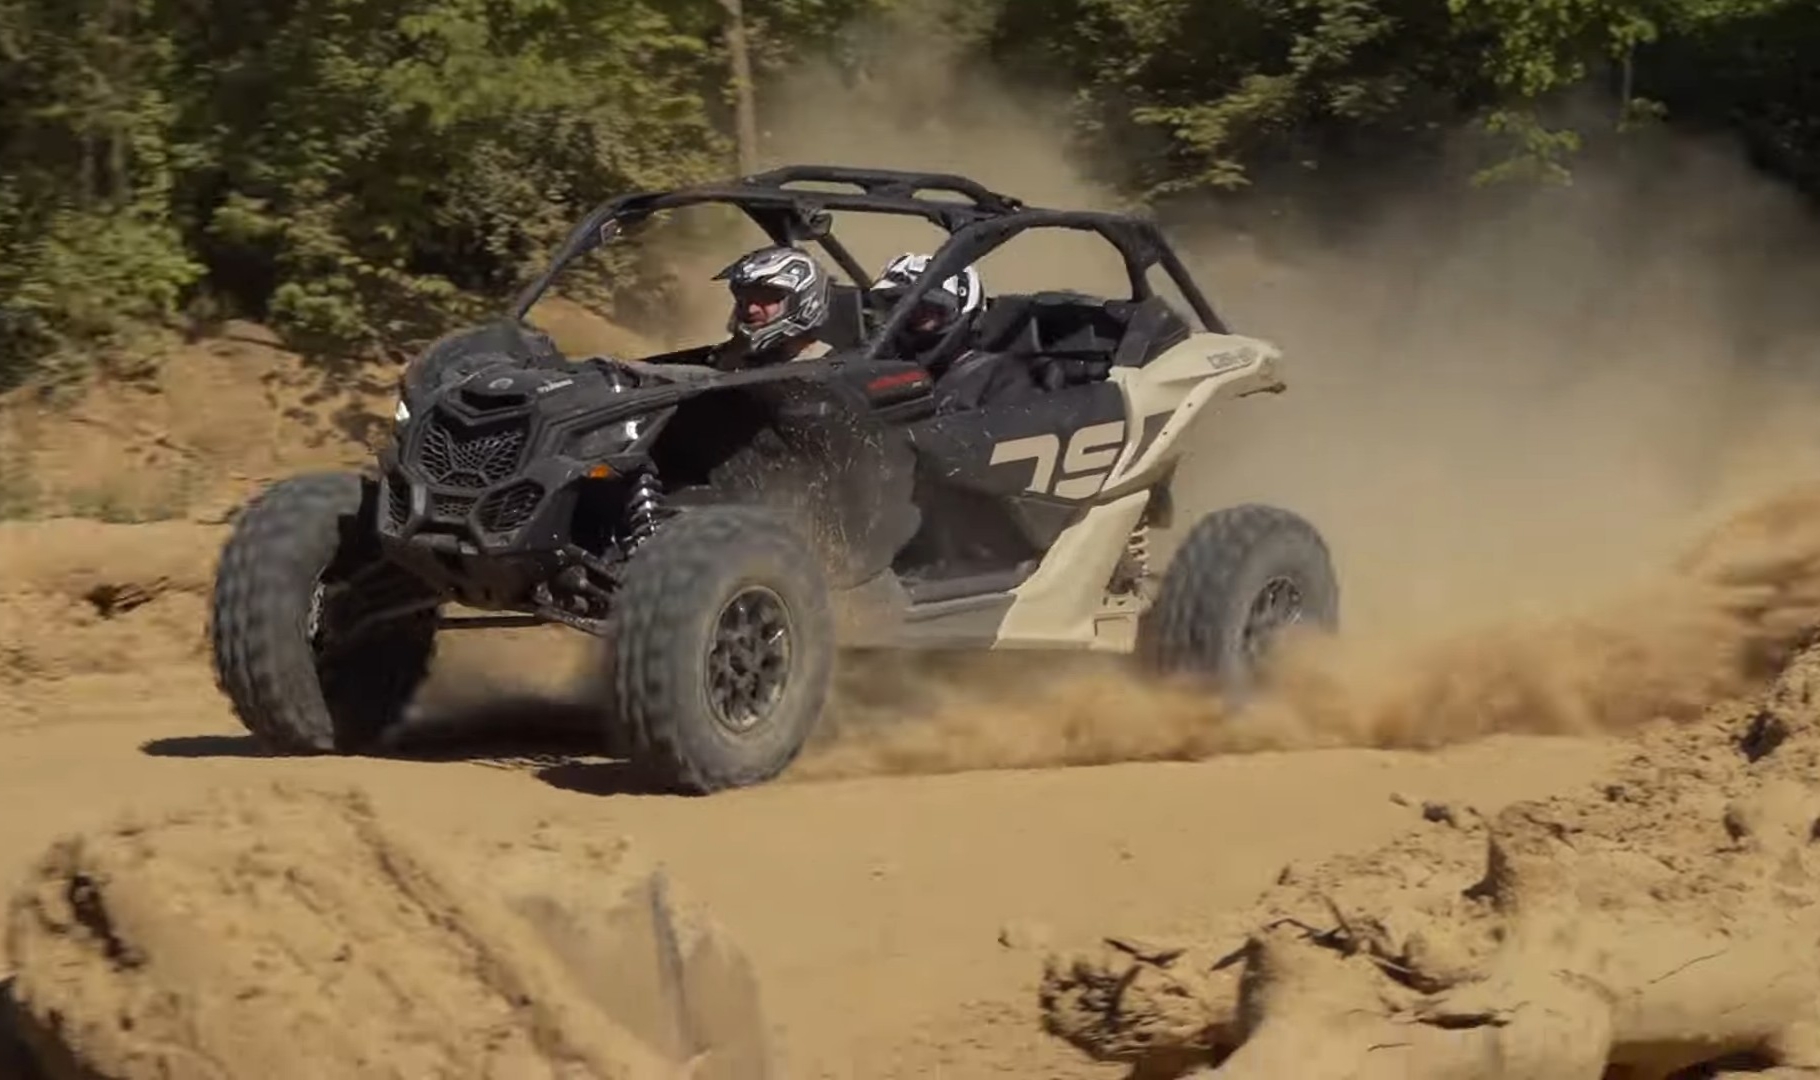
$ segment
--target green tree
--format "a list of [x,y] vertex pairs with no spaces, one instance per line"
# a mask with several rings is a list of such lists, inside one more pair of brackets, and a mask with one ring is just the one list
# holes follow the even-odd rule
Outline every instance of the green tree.
[[1454,40],[1455,29],[1439,0],[1234,0],[1224,3],[1167,0],[1006,0],[992,43],[994,55],[1076,87],[1083,130],[1092,138],[1113,138],[1126,152],[1161,143],[1136,180],[1151,195],[1198,187],[1230,190],[1247,186],[1258,168],[1318,168],[1330,154],[1346,153],[1362,140],[1419,140],[1435,119],[1452,114],[1480,83],[1471,53]]
[[415,340],[516,282],[584,206],[626,188],[687,180],[713,167],[722,148],[705,115],[705,4],[674,12],[641,0],[300,0],[279,21],[249,20],[240,35],[210,34],[208,62],[220,82],[203,90],[196,114],[215,132],[215,175],[196,178],[212,203],[201,226],[212,267],[268,266],[268,280],[235,275],[216,279],[225,292],[250,279],[256,288],[240,300],[298,334],[328,342]]
[[1507,149],[1480,178],[1561,178],[1582,141],[1580,131],[1543,122],[1565,95],[1590,89],[1610,100],[1611,129],[1646,116],[1744,131],[1764,162],[1810,177],[1812,63],[1801,46],[1820,32],[1820,5],[1798,0],[1069,0],[1001,0],[988,45],[992,56],[1075,94],[1083,139],[1116,152],[1100,157],[1141,160],[1134,188],[1149,197],[1195,187],[1232,192],[1266,175],[1275,184],[1293,170],[1398,158],[1431,147],[1438,134],[1475,119]]
[[202,269],[183,249],[172,200],[176,177],[189,160],[188,148],[173,139],[174,105],[166,91],[174,63],[169,39],[156,29],[152,0],[70,0],[58,3],[0,0],[0,163],[0,261],[0,384],[26,371],[25,361],[71,336],[92,339],[114,338],[140,320],[167,317]]
[[[686,182],[731,168],[723,127],[723,11],[717,0],[0,0],[0,364],[16,372],[50,348],[90,346],[132,326],[177,316],[185,304],[268,319],[298,342],[325,349],[413,343],[506,294],[589,204],[629,188]],[[841,22],[880,0],[751,0],[766,63],[775,66],[831,40]],[[632,251],[569,283],[606,296],[604,270],[638,285],[651,274]]]

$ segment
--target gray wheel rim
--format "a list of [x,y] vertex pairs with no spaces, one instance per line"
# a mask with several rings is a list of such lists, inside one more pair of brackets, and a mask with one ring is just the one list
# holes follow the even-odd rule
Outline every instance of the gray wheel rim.
[[717,723],[734,735],[747,736],[771,718],[783,696],[793,657],[793,629],[787,606],[775,592],[761,586],[748,586],[733,595],[717,614],[707,652],[707,694]]
[[1248,658],[1253,661],[1261,659],[1285,629],[1302,621],[1304,609],[1302,592],[1295,581],[1285,575],[1270,578],[1255,595],[1248,610],[1242,633],[1243,648]]
[[345,612],[336,610],[337,603],[345,597],[350,587],[347,582],[331,580],[326,572],[315,579],[305,616],[305,633],[307,643],[320,662],[325,655],[338,649],[339,634],[345,630],[345,625],[337,625],[338,620],[345,624]]
[[324,628],[323,624],[329,587],[319,577],[313,586],[305,618],[305,637],[312,650],[320,651]]

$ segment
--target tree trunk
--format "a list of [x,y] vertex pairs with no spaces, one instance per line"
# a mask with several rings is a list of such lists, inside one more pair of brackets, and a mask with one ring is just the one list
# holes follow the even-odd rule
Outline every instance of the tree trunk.
[[742,176],[757,171],[758,136],[753,82],[742,0],[720,0],[728,19],[726,31],[730,68],[730,76],[735,98],[737,168]]

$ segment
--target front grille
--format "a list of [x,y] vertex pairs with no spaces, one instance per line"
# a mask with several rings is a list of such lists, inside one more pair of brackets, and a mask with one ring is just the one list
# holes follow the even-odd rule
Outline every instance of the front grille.
[[392,524],[400,527],[409,519],[411,508],[411,492],[408,484],[395,476],[387,478],[387,498],[389,514]]
[[476,497],[448,495],[434,492],[431,496],[430,510],[432,515],[440,519],[452,521],[464,521],[476,502]]
[[527,424],[522,420],[503,425],[495,423],[471,429],[447,416],[436,414],[431,417],[423,433],[418,449],[418,464],[428,479],[435,483],[468,490],[480,490],[509,478],[517,469],[526,442]]
[[491,532],[507,532],[524,524],[534,513],[544,493],[540,484],[526,480],[489,494],[482,502],[479,512],[480,526]]

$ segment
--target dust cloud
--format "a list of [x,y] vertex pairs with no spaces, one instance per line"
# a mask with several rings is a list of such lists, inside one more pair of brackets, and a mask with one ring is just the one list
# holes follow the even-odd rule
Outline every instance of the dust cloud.
[[[973,658],[946,668],[919,658],[923,676],[950,675],[950,682],[919,685],[921,715],[905,724],[866,723],[804,761],[788,778],[821,779],[860,775],[1093,765],[1133,761],[1188,761],[1225,753],[1341,747],[1426,748],[1501,733],[1587,736],[1621,732],[1658,719],[1691,719],[1711,704],[1747,693],[1770,679],[1820,620],[1820,485],[1768,500],[1720,526],[1653,579],[1578,609],[1508,620],[1412,646],[1388,649],[1354,639],[1296,640],[1278,657],[1268,693],[1235,712],[1191,682],[1140,681],[1112,657],[1069,658],[1069,674],[1057,679],[1054,664],[1023,656]],[[856,694],[854,711],[883,706]],[[870,684],[877,674],[853,674],[851,680]]]
[[1334,541],[1352,632],[1410,640],[1585,601],[1651,571],[1700,529],[1815,472],[1820,445],[1810,421],[1820,403],[1820,312],[1794,298],[1820,284],[1812,257],[1820,238],[1793,200],[1706,148],[1644,144],[1622,166],[1592,161],[1571,189],[1538,192],[1476,209],[1471,195],[1415,192],[1388,203],[1344,242],[1288,252],[1259,274],[1210,274],[1241,329],[1278,340],[1289,353],[1289,393],[1211,430],[1183,493],[1203,506],[1255,498],[1284,504],[1310,515]]
[[[1358,203],[1343,234],[1255,226],[1207,208],[1171,233],[1211,299],[1236,330],[1273,340],[1286,350],[1289,393],[1212,415],[1179,479],[1183,525],[1206,509],[1252,499],[1308,515],[1331,540],[1343,585],[1345,636],[1287,656],[1275,697],[1231,717],[1197,688],[1140,685],[1115,661],[1093,660],[1057,686],[1051,657],[863,659],[850,665],[835,718],[849,732],[804,763],[799,775],[1079,764],[1326,744],[1429,745],[1501,731],[1600,731],[1699,707],[1760,677],[1759,652],[1782,650],[1810,617],[1820,536],[1802,515],[1820,506],[1800,485],[1820,473],[1820,442],[1807,418],[1820,414],[1820,313],[1811,308],[1819,234],[1796,200],[1718,149],[1663,136],[1634,139],[1622,158],[1588,158],[1570,187],[1495,194],[1435,182],[1394,186]],[[860,43],[862,78],[812,64],[766,101],[766,162],[826,162],[958,172],[1037,204],[1114,208],[1118,197],[1086,179],[1067,154],[1062,105],[959,62],[952,49],[893,24]],[[1049,232],[1015,241],[980,264],[990,290],[1124,288],[1118,261],[1092,236]],[[1694,569],[1674,561],[1686,546],[1741,513],[1780,521],[1772,548],[1716,554]],[[836,228],[867,266],[938,240],[927,225],[845,219]],[[908,711],[921,718],[881,727],[871,721]]]

